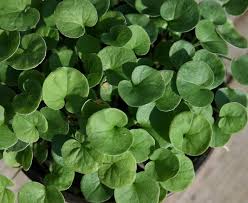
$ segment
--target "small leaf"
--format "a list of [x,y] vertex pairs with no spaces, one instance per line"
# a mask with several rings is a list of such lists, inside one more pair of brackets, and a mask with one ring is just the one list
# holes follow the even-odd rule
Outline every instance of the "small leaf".
[[95,7],[97,11],[99,17],[103,16],[108,10],[110,6],[110,0],[90,0],[91,2]]
[[47,46],[47,50],[51,50],[56,48],[60,38],[59,33],[60,32],[56,29],[51,27],[45,26],[44,26],[40,27],[40,28],[36,30],[36,33],[40,35],[45,41]]
[[173,177],[178,173],[179,167],[179,161],[177,157],[170,151],[168,149],[162,148],[158,148],[160,149],[155,150],[151,156],[150,157],[151,161],[146,164],[145,169],[145,173],[157,181],[165,181]]
[[220,119],[218,125],[219,127],[224,133],[229,134],[235,133],[241,130],[246,126],[247,122],[247,112],[245,107],[238,103],[234,102],[223,105],[222,107],[219,114]]
[[211,127],[213,127],[213,133],[212,138],[210,144],[211,147],[222,147],[226,145],[231,138],[231,134],[224,133],[218,126],[219,125],[215,124]]
[[72,38],[78,38],[83,35],[84,35],[85,31],[85,27],[93,27],[97,22],[98,18],[97,11],[93,4],[90,1],[86,0],[77,0],[73,1],[69,0],[64,0],[58,4],[55,11],[56,21],[56,25],[60,32],[67,37]]
[[177,192],[185,190],[192,182],[195,176],[194,167],[192,161],[186,156],[181,154],[177,154],[179,155],[176,155],[179,161],[179,170],[177,174],[173,177],[166,181],[161,183],[161,186],[165,189],[172,192]]
[[22,167],[25,171],[28,171],[32,164],[33,156],[33,152],[30,146],[26,147],[23,151],[18,152],[16,156],[16,160]]
[[173,119],[173,120],[170,126],[170,130],[169,133],[171,142],[174,147],[188,155],[195,156],[199,155],[205,152],[208,148],[211,140],[212,134],[212,129],[210,123],[201,115],[194,115],[193,113],[189,112],[184,112],[179,114]]
[[154,2],[149,1],[151,0],[135,0],[135,4],[134,2],[135,7],[139,12],[140,13],[147,14],[153,17],[159,16],[160,14],[160,8],[162,4],[163,4],[165,0],[157,0]]
[[130,148],[133,141],[133,137],[129,130],[123,126],[126,126],[128,122],[128,119],[125,113],[117,109],[113,108],[108,108],[99,111],[95,113],[89,118],[87,123],[86,130],[90,144],[94,149],[105,154],[114,155],[121,154],[125,152]]
[[34,69],[30,70],[24,71],[19,75],[18,82],[18,87],[20,90],[24,90],[24,83],[28,80],[32,80],[36,81],[40,83],[40,85],[42,85],[45,78],[44,77],[43,73],[40,72]]
[[33,151],[35,159],[37,160],[39,164],[41,164],[46,161],[46,160],[48,156],[48,144],[44,141],[40,142],[34,143],[33,147]]
[[93,173],[85,175],[83,177],[80,184],[81,191],[88,202],[103,202],[109,200],[113,194],[113,190],[107,187],[100,182],[97,172],[95,173]]
[[[130,185],[115,189],[115,199],[117,203],[126,203],[132,200],[132,203],[155,203],[159,202],[159,190],[160,192],[159,184],[155,181],[148,177],[144,172],[141,172],[136,175],[136,179],[134,183]],[[148,190],[149,191],[149,195],[147,195]]]
[[247,68],[248,62],[248,55],[243,55],[238,58],[233,60],[232,62],[231,69],[233,77],[241,84],[246,85],[248,85],[248,72],[246,66]]
[[[118,87],[118,91],[121,98],[130,106],[134,107],[138,107],[149,103],[155,101],[160,98],[163,94],[165,87],[165,86],[162,75],[160,72],[148,66],[143,65],[135,68],[135,69],[132,73],[132,81],[130,81],[124,80],[119,83]],[[153,82],[156,81],[156,83]]]
[[248,5],[248,2],[243,0],[230,0],[224,4],[224,8],[225,7],[227,12],[232,15],[240,15],[244,13],[247,9]]
[[1,126],[0,124],[0,133],[1,137],[0,142],[0,150],[7,149],[16,144],[17,143],[17,139],[15,135],[9,128],[7,125],[2,124]]
[[105,163],[99,168],[98,173],[99,178],[101,183],[102,183],[112,189],[119,188],[128,185],[132,184],[135,180],[137,167],[135,159],[131,153],[132,152],[127,152],[122,155],[118,156],[115,157],[111,162],[107,163]]
[[64,203],[64,199],[62,194],[54,187],[49,186],[47,187],[37,182],[28,182],[22,186],[18,193],[18,202],[21,203],[28,203],[26,202],[33,203],[38,203],[36,202],[44,203],[48,202],[59,203]]

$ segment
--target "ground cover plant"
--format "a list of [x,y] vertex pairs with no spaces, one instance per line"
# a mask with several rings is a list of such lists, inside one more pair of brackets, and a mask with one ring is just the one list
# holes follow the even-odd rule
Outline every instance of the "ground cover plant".
[[[180,192],[191,184],[195,176],[193,158],[202,155],[211,147],[223,147],[231,137],[245,127],[247,122],[247,94],[229,87],[229,81],[233,78],[243,85],[248,85],[248,56],[244,55],[233,59],[228,57],[228,44],[240,48],[247,48],[247,39],[241,36],[229,19],[229,15],[241,15],[247,10],[248,2],[241,0],[204,0],[199,3],[193,0],[66,0],[46,0],[42,1],[20,0],[0,0],[0,157],[6,165],[28,172],[39,168],[40,183],[35,181],[24,184],[16,196],[10,188],[14,183],[8,178],[0,174],[0,203],[14,203],[16,198],[19,203],[64,203],[63,194],[69,193],[87,202],[148,203],[158,203],[165,199],[168,192]],[[231,71],[225,66],[223,60],[231,60]]]

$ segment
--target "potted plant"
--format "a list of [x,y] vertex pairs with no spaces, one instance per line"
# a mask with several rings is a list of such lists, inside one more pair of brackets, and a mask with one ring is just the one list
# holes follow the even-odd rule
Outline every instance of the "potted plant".
[[[124,0],[57,0],[31,1],[9,0],[0,2],[0,149],[1,159],[8,165],[24,171],[33,181],[23,185],[17,196],[8,188],[14,183],[6,177],[0,174],[0,200],[4,203],[12,203],[17,199],[19,203],[53,202],[60,203],[65,201],[63,195],[71,194],[86,202],[157,203],[165,199],[167,192],[175,192],[182,191],[191,184],[195,175],[194,167],[204,158],[211,148],[224,146],[233,135],[245,127],[247,120],[247,95],[228,86],[228,78],[232,77],[244,85],[248,85],[248,55],[232,59],[228,57],[228,44],[241,48],[247,48],[247,40],[237,32],[228,15],[240,15],[246,11],[248,5],[247,1],[227,0],[205,0],[199,3],[193,0]],[[231,60],[231,76],[224,65],[223,59]]]

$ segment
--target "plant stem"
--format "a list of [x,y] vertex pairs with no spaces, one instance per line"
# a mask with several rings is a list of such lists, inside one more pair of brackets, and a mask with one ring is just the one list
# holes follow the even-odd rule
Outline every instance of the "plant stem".
[[194,46],[195,48],[202,45],[201,44],[198,40],[198,42],[194,44]]
[[219,55],[221,57],[227,60],[232,61],[232,58],[228,57],[229,56]]
[[14,174],[11,178],[13,181],[21,171],[22,169],[22,167],[20,167]]

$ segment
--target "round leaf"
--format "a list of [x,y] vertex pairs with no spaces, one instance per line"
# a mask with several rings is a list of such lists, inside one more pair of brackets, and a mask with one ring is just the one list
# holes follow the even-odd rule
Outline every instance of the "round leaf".
[[246,85],[248,85],[248,72],[246,67],[248,66],[248,55],[243,55],[238,58],[233,60],[232,62],[231,69],[233,77],[241,84]]
[[102,184],[101,183],[100,181],[97,173],[93,173],[85,175],[84,175],[81,181],[80,186],[82,192],[85,198],[88,202],[104,202],[110,199],[113,194],[113,190],[109,188]]
[[38,66],[44,59],[46,55],[46,49],[47,49],[45,41],[39,34],[33,33],[31,34],[23,35],[20,46],[13,56],[7,60],[8,64],[13,68],[17,70],[27,70],[32,69]]
[[232,15],[240,15],[244,13],[247,9],[248,5],[248,1],[244,0],[230,0],[224,5],[225,7],[227,12]]
[[178,173],[179,167],[179,161],[177,157],[170,151],[168,149],[162,148],[160,148],[153,152],[153,153],[150,157],[151,161],[146,164],[145,169],[145,173],[157,181],[165,181],[173,177]]
[[16,52],[19,46],[20,42],[20,36],[19,32],[15,31],[11,32],[5,31],[0,29],[0,62],[1,62],[8,59],[9,58]]
[[211,147],[222,147],[226,145],[230,139],[231,138],[231,134],[229,134],[222,132],[222,130],[217,126],[219,125],[215,124],[213,126],[213,134],[210,144]]
[[114,155],[120,154],[125,152],[129,149],[132,144],[133,140],[133,136],[128,129],[124,127],[128,123],[128,119],[125,113],[117,109],[113,108],[107,108],[109,109],[104,109],[93,114],[88,120],[86,128],[87,133],[88,137],[88,140],[94,149],[105,154]]
[[198,22],[199,20],[199,11],[197,3],[193,0],[166,0],[162,5],[160,11],[160,13],[163,19],[165,19],[168,23],[168,28],[172,30],[178,32],[186,32],[194,28]]
[[9,126],[7,126],[3,124],[4,125],[0,125],[0,137],[1,135],[0,144],[0,150],[7,149],[16,144],[17,143],[17,139],[15,135],[8,127]]
[[219,127],[222,131],[223,132],[227,134],[235,133],[239,131],[245,127],[247,123],[247,112],[245,107],[238,103],[234,102],[226,104],[221,108],[219,115],[220,119],[218,125]]
[[22,186],[18,193],[18,202],[21,203],[28,203],[26,202],[33,203],[38,203],[36,202],[43,203],[49,202],[58,203],[64,203],[64,199],[62,194],[54,187],[49,186],[47,187],[37,182],[28,182]]
[[128,152],[124,154],[116,157],[115,157],[113,161],[108,163],[104,163],[100,169],[99,167],[98,174],[99,178],[101,182],[102,183],[110,188],[114,188],[113,189],[122,187],[128,185],[132,184],[135,180],[137,167],[135,159],[131,153],[132,152]]
[[46,118],[39,112],[37,111],[33,113],[26,115],[17,114],[14,116],[12,126],[17,138],[24,142],[28,143],[32,143],[38,141],[40,132],[41,133],[45,133],[48,129],[48,124]]
[[211,139],[212,133],[212,129],[210,124],[203,116],[199,115],[194,115],[193,113],[189,112],[185,112],[178,114],[173,120],[170,126],[170,130],[169,133],[171,142],[174,147],[188,155],[195,156],[197,156],[205,152],[209,146]]
[[75,1],[68,0],[64,0],[58,4],[55,11],[56,19],[56,25],[60,32],[67,37],[72,38],[78,38],[83,35],[84,35],[85,31],[85,27],[93,27],[97,22],[98,18],[97,11],[93,4],[90,1],[86,0],[73,0]]
[[65,103],[65,99],[69,106],[71,103],[73,106],[73,100],[78,99],[85,97],[87,97],[89,93],[89,87],[88,82],[85,76],[79,71],[77,69],[65,67],[62,67],[57,69],[48,75],[44,82],[43,87],[43,99],[47,106],[55,110],[58,110],[64,107]]
[[196,52],[194,57],[193,58],[194,61],[202,61],[209,65],[209,66],[212,70],[214,74],[214,81],[212,85],[211,84],[210,89],[213,89],[217,87],[223,83],[225,76],[225,67],[222,61],[217,55],[210,52],[206,50],[203,49]]
[[161,97],[162,96],[165,89],[165,85],[163,79],[162,74],[158,71],[148,66],[143,65],[141,66],[136,67],[132,74],[132,81],[130,81],[124,80],[119,83],[118,87],[118,91],[121,98],[130,106],[134,107],[138,107],[149,103],[155,101]]
[[201,107],[205,106],[209,104],[213,101],[214,95],[210,90],[209,90],[212,85],[214,80],[214,76],[213,72],[207,63],[200,61],[192,61],[184,64],[179,70],[177,76],[177,82],[176,80],[177,88],[179,93],[183,98],[183,99],[187,101],[194,106]]
[[189,158],[184,155],[180,154],[176,155],[179,161],[179,170],[177,174],[172,178],[166,181],[161,183],[162,187],[167,190],[173,192],[177,192],[185,190],[192,182],[195,176],[194,167],[192,162]]
[[[155,203],[159,202],[159,195],[160,191],[159,184],[155,181],[148,177],[145,173],[141,172],[136,175],[136,179],[134,183],[130,185],[115,189],[115,199],[117,203],[125,203],[130,202],[131,199],[133,203],[141,203],[139,202],[146,203]],[[147,195],[148,190],[149,191],[149,195]]]
[[24,90],[24,83],[28,80],[34,80],[40,83],[40,85],[42,85],[44,80],[45,79],[43,74],[40,72],[34,69],[30,70],[24,71],[19,75],[18,82],[18,88],[22,90]]
[[146,131],[142,129],[133,129],[129,131],[132,133],[134,139],[132,144],[129,150],[133,154],[135,158],[137,163],[140,163],[145,161],[148,159],[150,154],[152,150],[155,145],[155,142],[152,136]]

